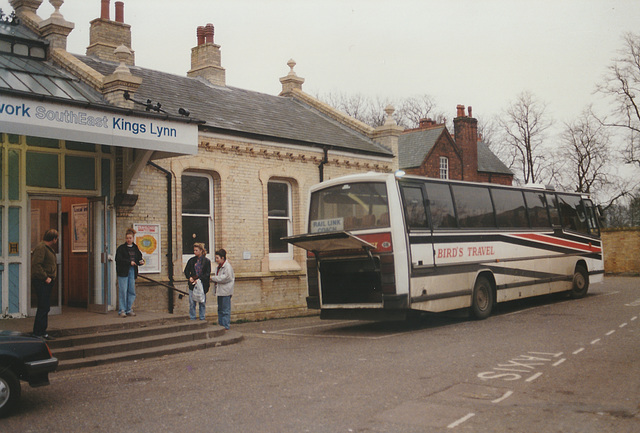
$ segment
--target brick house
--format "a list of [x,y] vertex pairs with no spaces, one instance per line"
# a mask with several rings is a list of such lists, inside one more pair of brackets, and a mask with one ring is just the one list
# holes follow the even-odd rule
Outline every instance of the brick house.
[[[288,61],[289,72],[281,78],[282,92],[276,96],[227,86],[219,45],[214,44],[214,27],[209,24],[195,29],[196,45],[191,51],[191,68],[184,77],[136,66],[130,25],[124,23],[124,4],[116,1],[115,21],[110,19],[110,0],[102,0],[100,17],[91,21],[87,55],[72,54],[66,51],[66,37],[75,25],[64,20],[58,10],[46,21],[36,14],[42,0],[9,0],[21,22],[38,39],[46,40],[47,56],[41,61],[96,94],[89,104],[115,114],[109,126],[131,136],[127,146],[116,137],[112,145],[95,147],[95,189],[76,191],[54,186],[43,188],[22,185],[25,206],[38,195],[45,194],[72,207],[102,199],[104,204],[104,223],[92,239],[98,243],[100,265],[85,256],[66,272],[68,284],[81,287],[73,306],[82,306],[100,301],[105,311],[116,309],[117,291],[113,256],[128,227],[135,226],[156,229],[155,260],[147,260],[144,276],[155,282],[138,279],[135,309],[170,311],[186,315],[189,303],[165,286],[187,289],[183,269],[195,242],[204,242],[212,258],[214,250],[225,247],[236,274],[236,290],[231,313],[238,319],[286,316],[306,312],[306,255],[279,240],[283,236],[304,232],[309,187],[320,181],[356,172],[397,170],[397,142],[402,130],[392,118],[393,108],[387,107],[387,123],[375,129],[347,116],[301,91],[304,80],[296,75],[294,61]],[[87,148],[71,142],[64,134],[54,137],[55,151],[45,148],[46,153],[60,152],[59,161],[72,161],[64,155],[93,155]],[[14,314],[30,315],[27,298],[32,298],[27,283],[15,283],[20,300]],[[59,209],[46,212],[63,228],[69,218]],[[70,242],[62,242],[63,256],[79,259],[82,253],[70,250]],[[28,130],[19,137],[22,154],[30,152]],[[180,147],[170,145],[176,134],[194,138]],[[71,305],[62,287],[57,313]],[[21,226],[34,229],[26,211],[21,213]],[[217,310],[213,296],[206,304],[212,314]],[[40,171],[37,167],[29,168],[28,163],[19,173]],[[100,144],[101,140],[87,137],[84,142]],[[42,96],[27,92],[23,95],[36,100]],[[4,292],[0,299],[11,299],[13,295]],[[28,273],[23,273],[19,281],[28,281]]]
[[497,157],[486,144],[478,140],[477,125],[477,119],[472,117],[472,108],[468,106],[468,116],[465,114],[465,106],[457,105],[457,116],[453,119],[454,127],[454,136],[450,134],[444,124],[438,124],[430,119],[422,119],[418,128],[404,131],[399,138],[398,150],[399,168],[408,173],[421,175],[429,177],[492,183],[512,185],[513,174]]

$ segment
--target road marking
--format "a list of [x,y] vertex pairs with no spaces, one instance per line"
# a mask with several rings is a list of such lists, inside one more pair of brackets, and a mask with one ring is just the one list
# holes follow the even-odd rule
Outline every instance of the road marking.
[[577,351],[572,352],[573,355],[576,355],[581,352],[585,350],[584,348],[580,348],[580,349],[575,350]]
[[559,360],[555,363],[551,365],[555,367],[561,364],[565,361],[566,361],[566,358],[563,358]]
[[528,382],[531,382],[535,380],[543,374],[544,373],[540,372],[533,375],[524,381]]
[[448,425],[447,427],[451,429],[456,427],[461,424],[465,422],[474,416],[475,416],[475,413],[468,413],[468,414],[454,422]]
[[630,303],[624,305],[627,306],[640,306],[640,299],[636,300]]
[[615,333],[615,330],[612,330],[608,332],[604,335],[608,336],[613,335],[611,334]]
[[635,316],[630,319],[631,321],[635,321],[637,318],[637,316]]
[[513,394],[513,391],[507,391],[504,395],[494,400],[492,400],[492,403],[498,403],[504,400],[509,397]]
[[589,344],[593,344],[592,345],[597,343],[601,340],[600,339],[601,338],[596,339],[590,342],[592,343]]
[[627,322],[625,322],[619,326],[617,327],[620,328],[625,328],[623,327],[627,326]]
[[552,356],[557,358],[563,354],[563,352],[554,353],[540,352],[533,352],[531,351],[527,353],[534,354],[547,355]]

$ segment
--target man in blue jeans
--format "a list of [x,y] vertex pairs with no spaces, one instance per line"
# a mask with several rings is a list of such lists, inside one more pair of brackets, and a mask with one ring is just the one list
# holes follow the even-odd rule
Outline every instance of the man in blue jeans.
[[218,306],[218,324],[228,330],[230,326],[231,298],[233,294],[235,277],[233,269],[227,259],[227,255],[226,250],[221,249],[215,252],[215,261],[217,265],[215,272],[211,279],[215,283]]

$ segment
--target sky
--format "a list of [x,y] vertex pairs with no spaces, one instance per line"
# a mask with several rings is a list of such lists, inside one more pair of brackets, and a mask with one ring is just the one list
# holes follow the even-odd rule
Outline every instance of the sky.
[[[215,43],[221,45],[222,65],[226,70],[227,85],[277,95],[281,89],[279,79],[288,73],[287,61],[292,58],[297,62],[296,73],[305,79],[303,90],[312,95],[332,93],[359,94],[372,98],[403,98],[428,94],[435,100],[438,110],[453,119],[457,103],[473,107],[474,118],[489,118],[498,114],[523,91],[528,91],[547,105],[547,114],[558,123],[574,120],[589,103],[605,111],[608,105],[593,90],[622,45],[622,34],[627,31],[640,32],[640,0],[229,0],[125,0],[124,21],[132,28],[132,45],[138,66],[184,75],[190,68],[190,51],[196,44],[196,28],[211,22],[215,28]],[[66,0],[60,10],[65,19],[76,25],[69,37],[67,50],[83,55],[89,42],[89,21],[100,16],[100,0]],[[47,19],[54,8],[45,0],[37,13]],[[8,0],[0,0],[0,9],[11,11]],[[111,0],[111,18],[116,17]]]

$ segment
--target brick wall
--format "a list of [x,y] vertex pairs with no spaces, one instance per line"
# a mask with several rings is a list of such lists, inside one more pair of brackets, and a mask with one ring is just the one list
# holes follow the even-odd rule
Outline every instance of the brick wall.
[[602,229],[602,236],[605,264],[605,272],[613,274],[640,274],[640,227],[632,228],[608,229]]
[[[319,181],[319,165],[323,157],[321,149],[298,146],[283,146],[278,144],[202,133],[199,138],[199,154],[192,156],[184,156],[154,161],[173,174],[174,278],[176,287],[186,290],[186,282],[183,275],[182,247],[181,190],[183,173],[201,173],[211,175],[214,187],[214,249],[225,248],[236,275],[236,281],[232,307],[232,318],[256,319],[306,314],[306,252],[297,248],[293,248],[293,260],[270,260],[269,249],[267,207],[267,185],[270,180],[284,180],[291,185],[293,234],[306,232],[305,220],[308,206],[308,189]],[[147,275],[158,281],[167,282],[167,244],[166,176],[154,168],[147,166],[131,190],[140,197],[133,209],[120,209],[117,214],[117,228],[119,243],[124,241],[124,231],[134,223],[156,223],[162,226],[162,273]],[[355,173],[373,171],[392,172],[392,160],[329,152],[329,161],[324,167],[324,180]],[[166,289],[138,279],[136,308],[143,310],[167,311],[168,301]],[[174,295],[174,313],[187,315],[188,298],[179,299]],[[207,304],[207,314],[215,316],[217,309],[215,299],[210,295]],[[207,256],[213,261],[213,252]]]

